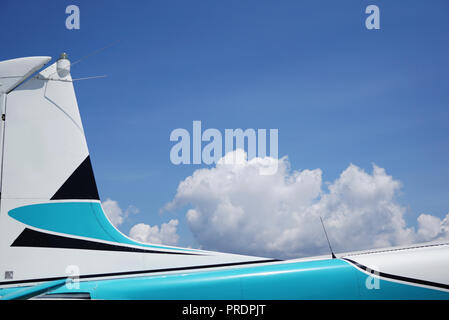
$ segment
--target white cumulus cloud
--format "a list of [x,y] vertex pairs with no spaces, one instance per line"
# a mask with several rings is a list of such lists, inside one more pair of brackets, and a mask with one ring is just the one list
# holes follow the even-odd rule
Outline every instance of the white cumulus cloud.
[[[197,241],[204,249],[282,258],[290,258],[328,253],[328,247],[320,221],[320,216],[324,221],[329,237],[335,250],[340,252],[379,247],[385,247],[439,239],[449,239],[449,214],[443,221],[434,216],[423,214],[418,218],[418,230],[408,227],[404,219],[405,208],[396,201],[401,184],[381,168],[374,165],[371,174],[352,164],[347,167],[336,180],[324,186],[321,169],[295,171],[291,171],[288,159],[258,158],[247,160],[243,150],[237,150],[222,159],[231,157],[240,160],[233,163],[218,161],[216,167],[196,170],[193,174],[180,183],[174,199],[163,208],[169,210],[191,205],[186,214],[187,222]],[[266,175],[260,174],[260,169],[267,166],[267,162],[276,165],[277,169],[274,174]]]
[[133,226],[130,231],[130,237],[138,241],[148,243],[157,244],[176,245],[179,239],[177,232],[178,220],[172,218],[168,223],[164,223],[160,226],[151,226],[147,224],[141,223]]
[[[179,238],[177,231],[178,220],[174,219],[169,221],[168,223],[163,223],[160,227],[156,225],[152,226],[142,223],[136,224],[131,228],[129,236],[137,241],[155,244],[160,244],[173,245],[177,244]],[[126,210],[122,210],[118,202],[108,198],[106,201],[102,202],[102,206],[108,218],[113,225],[117,227],[122,224],[129,215],[139,213],[139,209],[132,205],[128,206]]]
[[118,226],[122,224],[127,217],[131,214],[135,214],[139,212],[139,209],[134,206],[130,205],[126,210],[122,210],[117,201],[112,200],[108,198],[108,199],[103,202],[102,201],[102,206],[107,216],[112,223],[116,226]]
[[445,218],[441,220],[440,218],[427,214],[421,214],[418,218],[418,227],[419,225],[418,233],[418,237],[419,241],[442,240],[447,240],[449,237],[449,214],[447,214]]

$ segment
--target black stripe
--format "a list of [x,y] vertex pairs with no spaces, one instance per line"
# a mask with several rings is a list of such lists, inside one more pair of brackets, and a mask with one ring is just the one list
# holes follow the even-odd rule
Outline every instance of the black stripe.
[[357,262],[347,258],[342,258],[342,259],[347,261],[359,268],[367,272],[373,273],[381,277],[402,281],[417,284],[445,289],[449,289],[449,285],[430,281],[412,278],[396,275],[386,273],[373,270]]
[[62,236],[45,233],[26,228],[11,245],[13,247],[30,247],[51,248],[74,249],[91,250],[112,251],[129,252],[142,253],[165,254],[192,255],[201,255],[203,254],[170,251],[162,251],[130,247],[97,242],[88,240],[78,239]]
[[98,192],[90,159],[90,156],[87,156],[86,158],[71,175],[63,184],[50,200],[82,199],[99,200],[99,196]]
[[[182,267],[168,268],[147,270],[106,273],[99,274],[81,275],[78,279],[100,278],[107,277],[124,276],[155,273],[162,272],[182,271],[187,270],[206,269],[220,267],[237,266],[241,265],[254,264],[266,263],[282,261],[277,259],[265,259],[267,260],[250,261],[230,263],[216,264]],[[68,278],[65,276],[63,277],[56,277],[44,278],[10,281],[0,282],[0,285],[6,285],[28,283],[39,282],[43,282],[64,279]]]

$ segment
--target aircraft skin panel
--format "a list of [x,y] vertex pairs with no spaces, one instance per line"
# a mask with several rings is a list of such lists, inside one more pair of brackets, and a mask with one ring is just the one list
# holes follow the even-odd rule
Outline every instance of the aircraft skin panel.
[[[93,298],[104,299],[163,299],[170,300],[197,299],[201,300],[216,299],[225,299],[236,300],[240,299],[259,300],[281,299],[286,300],[330,299],[334,300],[351,299],[449,299],[449,290],[436,287],[418,285],[408,282],[400,282],[385,278],[380,278],[377,286],[367,286],[367,280],[370,284],[374,279],[343,259],[327,259],[292,263],[285,262],[232,269],[137,278],[86,282],[84,288],[82,281],[79,291],[89,291]],[[90,287],[96,287],[95,292],[87,290]],[[65,292],[63,287],[56,292]]]
[[[2,226],[9,226],[10,234],[15,235],[7,239],[5,234],[0,235],[3,240],[0,243],[3,258],[0,263],[4,270],[14,270],[14,278],[9,281],[5,279],[0,279],[0,286],[15,286],[68,277],[67,268],[73,265],[77,267],[82,275],[111,274],[141,274],[145,271],[164,270],[176,268],[190,268],[198,266],[211,265],[236,264],[274,260],[264,258],[191,249],[139,243],[125,236],[112,225],[105,214],[99,201],[58,201],[31,205],[18,206],[16,201],[14,207],[2,221]],[[17,263],[24,260],[33,261],[33,269],[27,264]],[[31,238],[27,239],[26,234],[31,234]],[[50,245],[47,239],[52,239]]]
[[[430,268],[425,274],[421,271],[425,265],[431,263],[427,260],[430,255],[422,254],[425,250],[430,254],[435,248],[422,247],[420,254],[416,254],[416,248],[403,250],[402,258],[410,261],[414,258],[414,263],[410,266],[403,264],[404,270],[398,270],[395,274],[383,271],[362,269],[363,265],[354,261],[355,257],[346,258],[293,261],[261,262],[257,264],[211,268],[188,269],[175,271],[166,270],[153,274],[149,271],[127,276],[99,274],[94,277],[80,277],[79,289],[69,289],[62,287],[51,293],[89,293],[93,299],[244,299],[394,299],[449,299],[449,287],[444,271],[437,279]],[[448,246],[442,244],[439,248],[442,254],[449,254]],[[410,277],[412,268],[416,271],[419,278]],[[4,295],[14,289],[0,290],[0,295]],[[380,265],[385,257],[381,257],[376,263]],[[380,254],[366,254],[375,257],[380,257]]]
[[[61,287],[50,294],[63,294],[88,293],[92,299],[163,300],[303,300],[328,299],[332,300],[385,299],[449,299],[449,290],[439,288],[416,285],[411,283],[394,281],[386,278],[379,278],[377,287],[370,287],[365,284],[373,281],[367,274],[361,271],[345,260],[339,259],[327,259],[311,261],[272,263],[265,265],[235,268],[229,268],[210,271],[188,272],[150,276],[88,281],[81,281],[77,289]],[[18,289],[0,290],[0,295],[5,295]]]
[[344,258],[359,264],[377,272],[395,275],[399,275],[404,277],[416,279],[422,279],[426,281],[441,283],[445,284],[449,286],[449,244],[443,243],[442,244],[416,247],[407,249],[391,250],[362,254],[345,255]]
[[27,287],[16,290],[10,290],[5,294],[0,297],[1,300],[22,300],[27,299],[46,293],[66,284],[66,280],[55,280],[57,281],[46,282],[42,284],[31,287]]
[[[6,112],[2,187],[2,199],[29,199],[32,204],[36,198],[47,202],[89,154],[86,141],[79,118],[79,113],[72,82],[61,82],[64,89],[58,96],[65,96],[65,101],[61,102],[62,97],[57,99],[58,105],[46,98],[46,85],[52,80],[44,80],[32,78],[7,95]],[[53,70],[52,66],[48,67]]]
[[87,201],[81,202],[67,201],[59,202],[43,203],[20,207],[14,209],[9,211],[8,215],[16,220],[21,222],[26,225],[36,228],[69,235],[109,241],[158,249],[175,250],[179,250],[187,252],[200,252],[200,250],[146,244],[140,243],[125,236],[116,229],[108,220],[103,211],[100,201]]
[[[75,248],[35,247],[29,246],[11,246],[2,248],[2,270],[14,270],[14,279],[1,278],[0,287],[23,286],[34,284],[50,280],[65,278],[71,275],[68,271],[71,267],[75,267],[82,277],[94,278],[98,276],[104,276],[138,275],[157,272],[161,270],[182,269],[190,269],[204,266],[223,265],[230,265],[246,263],[256,263],[260,261],[273,261],[269,259],[226,253],[180,254],[180,251],[150,250],[133,251],[115,250]],[[115,242],[100,241],[96,243],[114,246]],[[120,248],[135,248],[138,246],[120,246]],[[31,263],[17,263],[17,261],[28,261]]]

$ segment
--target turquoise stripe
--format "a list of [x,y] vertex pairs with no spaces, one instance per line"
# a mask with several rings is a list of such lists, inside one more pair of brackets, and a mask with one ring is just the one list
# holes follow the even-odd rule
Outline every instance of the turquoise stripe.
[[80,282],[80,289],[68,291],[62,288],[55,291],[55,293],[72,292],[90,292],[93,299],[120,299],[141,300],[145,299],[182,300],[242,300],[273,300],[326,299],[337,300],[348,299],[352,300],[359,299],[449,299],[449,292],[429,289],[412,285],[397,283],[384,279],[380,280],[378,289],[368,289],[365,283],[368,276],[347,262],[338,259],[290,263],[229,269],[225,270],[155,276],[121,279]]
[[[369,289],[366,284],[368,275],[347,262],[339,259],[331,259],[303,262],[297,262],[224,269],[216,271],[188,272],[181,274],[158,275],[121,279],[89,281],[80,283],[80,289],[69,290],[63,286],[54,293],[73,292],[89,292],[93,298],[104,299],[176,299],[252,299],[256,300],[291,299],[449,299],[448,291],[425,288],[410,284],[399,283],[384,279],[379,279],[379,288]],[[27,225],[37,228],[72,235],[130,244],[141,245],[125,237],[108,222],[99,202],[60,202],[26,206],[14,209],[8,213],[11,217]],[[169,247],[147,245],[146,247],[169,249]],[[0,295],[4,295],[7,291],[0,290]]]
[[186,249],[162,246],[141,244],[128,238],[121,233],[108,221],[99,202],[57,202],[55,203],[49,203],[30,205],[16,208],[8,212],[9,216],[27,225],[40,229],[76,236],[84,237],[145,247],[162,249],[191,251],[197,251]]
[[[47,282],[31,287],[27,287],[16,290],[11,290],[7,293],[0,295],[0,300],[17,300],[28,299],[45,293],[53,290],[58,287],[65,285],[67,281],[66,279],[61,279],[63,280],[58,280]],[[0,293],[4,293],[1,291],[0,289]]]

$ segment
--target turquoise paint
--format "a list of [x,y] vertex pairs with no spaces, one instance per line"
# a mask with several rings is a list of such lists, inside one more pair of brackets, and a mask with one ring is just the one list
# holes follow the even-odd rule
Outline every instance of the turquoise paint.
[[339,259],[325,260],[279,264],[229,269],[214,271],[190,272],[167,275],[159,275],[118,279],[81,282],[78,290],[57,289],[54,293],[75,292],[90,292],[92,299],[111,299],[142,300],[146,299],[165,300],[264,300],[278,300],[323,299],[340,300],[347,299],[351,300],[366,299],[449,299],[449,292],[430,289],[394,282],[384,279],[380,280],[379,289],[368,290],[365,284],[367,275],[347,262]]
[[25,286],[27,287],[13,287],[0,289],[0,300],[3,300],[3,296],[4,297],[8,295],[18,291],[19,290],[21,290],[25,288],[30,288],[30,286]]
[[[365,284],[368,275],[344,260],[331,259],[313,261],[263,265],[248,267],[230,268],[213,271],[189,272],[165,275],[157,275],[108,280],[84,281],[80,283],[80,288],[69,290],[63,286],[53,293],[76,292],[89,292],[94,299],[191,299],[195,300],[240,299],[265,299],[270,300],[287,299],[449,299],[449,292],[394,282],[384,278],[379,281],[379,289],[368,289]],[[37,228],[72,235],[155,248],[170,249],[170,247],[146,245],[140,244],[127,238],[110,224],[98,202],[58,202],[26,206],[14,209],[8,213],[11,217],[27,225]],[[12,293],[19,288],[12,289],[0,289],[1,296]]]
[[[22,288],[15,290],[11,290],[7,293],[0,295],[0,300],[15,300],[28,299],[45,293],[53,290],[66,284],[66,278],[61,280],[57,280],[43,283],[35,286]],[[4,293],[1,290],[0,293]]]
[[100,203],[96,202],[57,202],[55,203],[48,203],[31,205],[20,207],[13,209],[8,212],[9,216],[25,224],[36,228],[70,235],[90,238],[144,247],[163,249],[189,251],[197,251],[195,250],[143,244],[134,241],[128,238],[118,231],[109,221],[105,215]]

